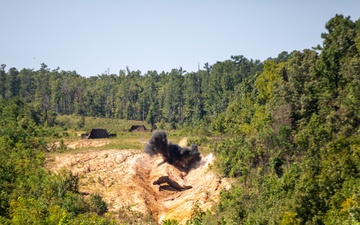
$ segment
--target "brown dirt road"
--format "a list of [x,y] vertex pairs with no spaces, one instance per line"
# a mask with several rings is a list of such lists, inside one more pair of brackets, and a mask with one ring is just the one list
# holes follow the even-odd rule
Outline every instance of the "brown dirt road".
[[[101,195],[108,206],[110,212],[118,213],[120,209],[125,208],[145,214],[151,214],[154,219],[160,224],[162,220],[171,219],[177,219],[182,225],[190,218],[194,211],[195,204],[202,210],[208,210],[218,202],[219,198],[220,190],[230,187],[230,181],[220,178],[208,168],[214,159],[212,154],[205,156],[191,170],[186,173],[166,163],[162,163],[162,157],[150,157],[139,150],[122,150],[110,149],[108,150],[89,150],[78,152],[57,154],[48,159],[47,168],[52,171],[57,172],[64,168],[80,176],[80,191],[86,193],[97,193]],[[167,184],[156,185],[152,184],[162,176],[167,177],[178,184],[185,187],[191,186],[192,188],[180,191]]]

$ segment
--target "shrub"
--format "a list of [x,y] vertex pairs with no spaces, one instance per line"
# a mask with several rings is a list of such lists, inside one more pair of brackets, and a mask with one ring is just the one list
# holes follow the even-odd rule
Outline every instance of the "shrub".
[[90,203],[92,210],[93,211],[97,213],[98,215],[102,215],[108,211],[108,207],[107,204],[102,198],[99,194],[92,194],[90,197]]

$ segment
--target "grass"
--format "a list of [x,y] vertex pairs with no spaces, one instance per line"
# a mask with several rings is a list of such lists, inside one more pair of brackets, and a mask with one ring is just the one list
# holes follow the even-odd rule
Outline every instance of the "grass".
[[[153,132],[128,132],[128,129],[133,125],[145,125],[149,130],[150,126],[144,121],[125,120],[104,118],[90,117],[84,117],[72,115],[62,115],[56,117],[56,122],[58,125],[56,135],[46,138],[46,142],[51,144],[61,142],[66,143],[77,142],[81,140],[81,134],[87,133],[94,128],[99,128],[106,129],[110,133],[117,133],[116,137],[106,139],[107,145],[96,147],[90,145],[85,147],[74,149],[56,149],[51,152],[74,152],[90,150],[123,149],[143,150],[146,143],[150,138]],[[209,154],[211,151],[211,143],[213,142],[213,138],[192,130],[183,129],[177,130],[171,130],[164,126],[168,136],[168,141],[174,143],[179,143],[186,136],[188,139],[187,145],[196,144],[199,150],[202,154]]]
[[84,131],[84,133],[90,132],[92,129],[96,128],[107,129],[109,133],[127,132],[132,125],[144,125],[148,129],[150,129],[150,125],[145,121],[127,120],[107,118],[93,117],[85,117],[73,115],[57,115],[55,123],[67,130],[71,130]]
[[[74,153],[82,151],[93,150],[99,150],[116,149],[121,150],[130,149],[142,151],[144,149],[145,145],[151,137],[152,133],[150,132],[119,132],[116,137],[103,139],[94,139],[82,140],[80,136],[76,136],[77,131],[67,131],[72,134],[68,137],[60,139],[53,138],[50,140],[48,140],[48,143],[55,143],[61,141],[62,139],[65,144],[83,141],[89,141],[89,145],[84,147],[80,147],[75,149],[56,149],[51,152],[50,155],[73,152]],[[188,137],[187,146],[190,146],[192,144],[196,144],[201,154],[208,154],[211,152],[211,148],[210,144],[212,140],[211,137],[191,136]],[[176,144],[180,142],[185,136],[172,135],[172,132],[168,132],[168,141]],[[102,146],[97,146],[91,145],[91,142],[95,141],[103,141],[108,143]]]

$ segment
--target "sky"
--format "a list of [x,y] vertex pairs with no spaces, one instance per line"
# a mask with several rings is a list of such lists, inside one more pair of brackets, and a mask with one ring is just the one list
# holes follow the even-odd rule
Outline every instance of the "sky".
[[66,71],[74,71],[85,77],[96,76],[104,73],[117,74],[128,67],[131,70],[140,70],[143,74],[152,70],[169,72],[173,69],[181,68],[188,72],[196,71],[207,63],[211,64],[229,59],[233,55],[242,55],[249,59],[265,60],[270,57],[275,57],[283,51],[301,50],[310,48],[322,43],[321,33],[326,32],[325,27],[326,22],[337,14],[348,16],[354,21],[360,19],[360,0],[246,0],[134,0],[130,1],[114,0],[64,0],[60,1],[50,0],[0,0],[0,64],[5,64],[7,70],[15,66],[19,71],[24,68],[38,70],[43,62],[52,70],[59,68]]

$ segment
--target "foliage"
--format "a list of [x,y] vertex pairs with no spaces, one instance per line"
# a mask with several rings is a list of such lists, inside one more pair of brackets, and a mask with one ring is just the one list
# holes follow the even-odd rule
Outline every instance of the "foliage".
[[102,197],[98,194],[94,194],[90,196],[90,203],[92,208],[98,215],[102,215],[108,211],[107,203],[103,201]]
[[190,219],[186,221],[186,225],[201,225],[203,222],[203,218],[205,214],[206,213],[202,211],[199,206],[198,203],[195,203],[194,207],[194,211]]
[[147,215],[143,214],[136,210],[133,210],[129,207],[121,207],[118,212],[118,218],[122,224],[136,224],[153,225],[157,224],[154,220],[149,214]]
[[230,103],[226,110],[216,122],[214,128],[226,136],[215,144],[215,150],[218,158],[217,166],[223,175],[237,178],[238,182],[231,190],[222,192],[221,201],[214,214],[207,214],[202,217],[209,224],[359,224],[360,220],[358,208],[359,156],[360,137],[359,90],[359,67],[360,53],[356,45],[359,35],[359,26],[348,17],[337,15],[326,24],[327,33],[322,34],[323,46],[320,52],[311,50],[295,51],[285,57],[283,52],[278,58],[265,60],[263,72],[246,80],[238,86],[238,96]]
[[163,220],[161,224],[164,225],[179,225],[178,221],[174,219],[166,219],[168,220]]
[[[97,215],[106,213],[106,205],[99,196],[93,195],[88,202],[79,195],[76,176],[64,172],[54,176],[43,170],[44,154],[48,149],[44,137],[61,138],[69,134],[68,130],[89,130],[95,127],[104,127],[123,136],[129,136],[130,141],[137,139],[133,146],[139,146],[138,136],[124,132],[134,120],[153,128],[177,130],[171,133],[175,139],[193,134],[200,138],[191,137],[187,142],[213,148],[217,158],[216,167],[223,176],[237,178],[232,189],[222,192],[219,205],[210,212],[198,213],[189,223],[200,224],[360,224],[360,113],[360,20],[355,21],[341,15],[336,15],[325,24],[326,32],[321,35],[323,39],[322,46],[289,53],[281,52],[278,56],[264,61],[250,60],[240,55],[212,65],[207,64],[196,72],[187,73],[181,68],[165,72],[149,71],[142,75],[140,71],[123,70],[117,74],[103,74],[93,77],[85,78],[73,71],[50,70],[44,63],[39,70],[9,68],[6,72],[6,65],[0,66],[0,222],[6,224],[48,223],[53,224],[80,224],[81,219],[87,223],[109,224],[113,223]],[[176,224],[175,220],[168,220],[163,223]]]
[[[42,136],[46,135],[50,136],[56,132],[49,128],[37,126],[35,122],[27,112],[27,106],[20,100],[16,98],[6,101],[0,99],[0,117],[2,125],[0,131],[0,220],[2,224],[81,224],[78,218],[82,218],[81,223],[92,224],[113,224],[107,219],[92,215],[90,217],[91,204],[79,194],[78,183],[79,179],[76,175],[62,170],[59,174],[51,174],[44,169],[45,157],[44,152],[47,151],[47,145]],[[100,198],[94,198],[91,203],[95,203],[95,211],[99,214],[103,214],[106,208]]]

